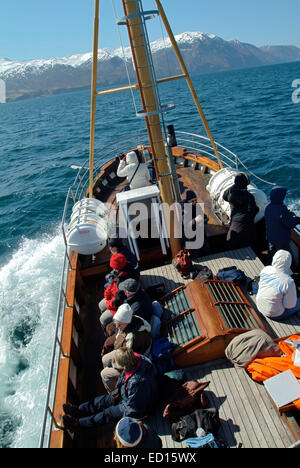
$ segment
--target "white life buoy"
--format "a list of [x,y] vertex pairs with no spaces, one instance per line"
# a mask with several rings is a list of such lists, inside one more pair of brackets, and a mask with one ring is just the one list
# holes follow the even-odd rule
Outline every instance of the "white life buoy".
[[67,245],[74,251],[83,255],[90,255],[98,253],[102,251],[106,245],[108,236],[107,231],[107,218],[108,212],[105,206],[102,202],[95,199],[87,199],[85,198],[76,203],[73,208],[70,223],[67,230]]

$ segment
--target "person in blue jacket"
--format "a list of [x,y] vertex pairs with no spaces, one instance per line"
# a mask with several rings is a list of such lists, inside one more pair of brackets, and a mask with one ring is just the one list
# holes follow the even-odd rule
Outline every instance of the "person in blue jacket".
[[115,352],[112,365],[122,371],[114,391],[100,396],[92,400],[82,404],[78,407],[68,404],[63,405],[64,413],[63,420],[64,428],[73,431],[80,428],[91,428],[118,421],[124,417],[129,417],[139,419],[143,418],[152,412],[158,400],[158,395],[157,372],[155,367],[149,359],[144,356],[138,354],[127,348],[120,348]]
[[286,187],[280,186],[274,186],[270,193],[270,201],[265,209],[266,233],[268,244],[269,256],[270,254],[270,261],[278,250],[290,250],[289,246],[291,238],[291,229],[295,228],[300,222],[300,218],[288,209],[284,203],[287,192]]

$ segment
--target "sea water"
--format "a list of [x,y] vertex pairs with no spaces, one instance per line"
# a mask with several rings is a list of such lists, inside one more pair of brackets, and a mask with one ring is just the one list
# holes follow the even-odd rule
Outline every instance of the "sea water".
[[[86,164],[89,152],[89,127],[90,99],[88,90],[66,94],[39,98],[0,105],[0,447],[38,447],[49,369],[64,248],[60,224],[66,193],[74,178],[76,168]],[[300,105],[292,101],[293,81],[300,78],[300,62],[296,63],[211,74],[194,77],[193,81],[215,140],[227,147],[239,156],[250,170],[262,179],[288,186],[287,205],[300,216]],[[134,103],[130,93],[100,97],[97,106],[96,149],[132,133],[144,130],[143,119],[135,118],[135,107],[140,111],[138,96],[134,95]],[[177,130],[204,133],[203,127],[186,85],[182,80],[161,85],[161,99],[163,104],[175,103],[177,109],[166,116],[166,124],[173,124]],[[268,194],[272,186],[251,179]]]

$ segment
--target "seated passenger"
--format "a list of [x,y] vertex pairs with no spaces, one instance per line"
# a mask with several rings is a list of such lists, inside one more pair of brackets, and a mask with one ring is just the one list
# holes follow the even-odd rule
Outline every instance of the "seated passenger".
[[119,290],[119,284],[126,279],[131,278],[135,278],[137,274],[127,263],[126,257],[122,254],[118,253],[119,254],[113,254],[110,260],[110,267],[113,269],[108,278],[107,276],[106,278],[108,281],[105,286],[104,297],[99,303],[99,307],[101,315],[100,318],[100,322],[103,328],[103,329],[112,321],[113,315],[116,311],[119,306],[123,303],[124,295],[125,294],[121,293],[117,294]]
[[103,330],[105,330],[106,326],[113,320],[113,317],[117,311],[119,307],[123,304],[126,299],[126,295],[123,291],[119,291],[116,282],[113,281],[107,288],[104,293],[104,298],[99,304],[100,313],[101,313],[99,320]]
[[152,302],[148,294],[138,282],[135,279],[129,278],[119,284],[119,290],[124,292],[126,296],[124,303],[129,304],[134,314],[146,320],[150,323],[151,318],[153,310],[152,309]]
[[140,419],[148,415],[154,408],[157,403],[158,397],[158,388],[156,374],[156,369],[149,359],[136,353],[129,349],[119,349],[114,356],[113,365],[120,370],[121,374],[118,380],[116,388],[114,392],[100,396],[77,407],[69,404],[63,405],[64,413],[63,420],[64,428],[73,431],[79,428],[93,428],[105,424],[118,421],[124,417],[129,417]]
[[140,317],[133,315],[132,310],[128,304],[124,304],[119,307],[113,318],[113,323],[111,323],[105,328],[108,336],[102,348],[102,359],[103,369],[101,372],[101,377],[104,385],[107,391],[112,391],[115,387],[116,381],[120,374],[119,370],[111,366],[116,350],[126,347],[140,354],[147,355],[150,353],[152,341],[151,334],[151,325]]
[[135,189],[147,186],[149,185],[150,175],[147,167],[145,163],[140,163],[136,154],[133,150],[127,154],[126,159],[121,159],[117,171],[117,177],[127,177],[127,179],[130,189]]
[[108,243],[109,249],[112,254],[113,255],[117,254],[121,254],[125,256],[127,261],[127,264],[136,274],[138,280],[140,276],[140,271],[139,264],[136,257],[124,244],[121,238],[111,238]]
[[274,320],[282,321],[297,312],[300,308],[300,299],[297,299],[297,292],[295,283],[291,276],[292,272],[290,269],[292,262],[292,257],[289,251],[279,250],[275,254],[273,258],[272,265],[266,267],[261,271],[260,276],[258,291],[256,298],[256,303],[259,311],[264,315]]
[[162,442],[159,436],[153,431],[145,424],[138,422],[131,418],[125,417],[120,420],[117,425],[115,429],[115,434],[114,439],[118,448],[123,448],[121,449],[130,448],[162,448]]
[[107,280],[106,286],[114,280],[116,280],[119,282],[126,279],[126,278],[130,278],[139,279],[140,274],[138,270],[132,266],[131,260],[128,260],[125,254],[121,253],[116,253],[111,256],[110,261],[110,266],[112,270],[106,277],[106,282]]

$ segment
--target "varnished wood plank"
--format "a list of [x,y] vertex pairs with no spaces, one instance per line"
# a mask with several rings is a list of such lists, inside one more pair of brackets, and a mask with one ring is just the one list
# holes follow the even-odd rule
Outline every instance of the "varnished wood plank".
[[238,397],[238,393],[233,385],[232,389],[232,383],[229,379],[229,371],[230,367],[227,363],[220,367],[220,368],[216,374],[218,379],[222,382],[222,386],[224,393],[226,396],[226,403],[228,406],[228,411],[231,417],[235,424],[239,426],[240,430],[239,433],[244,448],[245,447],[251,447],[255,446],[255,441],[253,441],[253,436],[247,415],[246,411],[243,404]]
[[264,392],[260,393],[259,389],[262,385],[255,382],[248,376],[245,370],[241,368],[235,368],[236,378],[240,383],[244,391],[249,397],[249,403],[252,407],[256,418],[262,431],[263,436],[266,440],[266,447],[276,447],[281,448],[285,446],[282,439],[284,439],[287,432],[285,427],[280,422],[272,410],[268,396],[263,388]]
[[[61,352],[58,366],[58,375],[55,393],[55,403],[53,412],[54,418],[57,423],[61,423],[60,418],[63,413],[62,405],[66,403],[68,398],[70,364],[72,341],[72,337],[74,314],[76,279],[76,267],[78,259],[78,255],[71,251],[70,256],[71,265],[68,271],[66,291],[66,301],[61,340]],[[64,442],[64,431],[53,431],[50,443],[50,447],[55,448],[54,444],[59,444],[59,446],[63,446]]]
[[230,389],[232,389],[234,396],[235,402],[240,412],[243,423],[244,428],[246,428],[247,433],[251,442],[252,447],[259,447],[264,448],[268,447],[268,443],[265,439],[265,434],[262,432],[261,427],[257,418],[257,414],[251,403],[253,401],[251,392],[246,393],[240,381],[236,377],[236,373],[233,366],[228,373],[227,369],[223,374],[227,381]]
[[215,216],[212,207],[212,201],[206,189],[206,187],[211,177],[211,174],[202,174],[198,171],[196,171],[189,167],[177,169],[177,172],[181,189],[182,197],[184,199],[186,190],[191,189],[195,192],[197,196],[198,202],[204,204],[204,209],[205,213],[208,217],[209,221],[205,228],[208,237],[219,235],[223,236],[228,232],[228,227],[221,225]]

